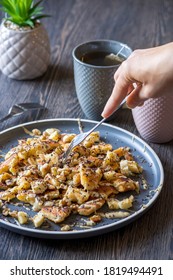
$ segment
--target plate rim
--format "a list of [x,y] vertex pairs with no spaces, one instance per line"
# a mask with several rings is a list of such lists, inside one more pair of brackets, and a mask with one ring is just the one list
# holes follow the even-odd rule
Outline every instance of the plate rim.
[[[122,219],[113,223],[105,225],[95,228],[91,228],[78,231],[66,231],[68,232],[62,231],[50,231],[37,229],[33,228],[33,229],[9,223],[0,219],[0,226],[8,229],[11,231],[26,235],[35,237],[59,239],[67,239],[82,238],[94,236],[109,232],[115,230],[119,229],[134,221],[142,215],[146,213],[154,203],[157,199],[163,187],[164,181],[164,171],[163,166],[160,159],[154,150],[150,147],[151,146],[138,136],[129,131],[125,129],[112,124],[106,123],[102,123],[102,126],[104,126],[119,130],[126,134],[127,134],[140,143],[142,143],[154,156],[157,163],[159,167],[160,175],[160,180],[159,185],[155,188],[159,190],[149,201],[146,208],[141,208],[129,216]],[[98,121],[91,120],[87,119],[77,118],[52,118],[48,119],[44,119],[27,122],[13,126],[4,130],[0,132],[0,136],[8,132],[22,127],[36,124],[40,123],[59,122],[65,121],[66,122],[78,121],[96,124]],[[117,226],[122,223],[123,220],[123,225],[120,227]]]

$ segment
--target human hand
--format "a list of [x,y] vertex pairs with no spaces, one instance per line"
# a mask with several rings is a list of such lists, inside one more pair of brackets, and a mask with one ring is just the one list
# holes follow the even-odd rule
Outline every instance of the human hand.
[[137,106],[142,106],[146,99],[152,98],[156,98],[160,96],[165,95],[173,94],[173,58],[172,60],[173,52],[173,43],[169,43],[162,46],[147,49],[139,50],[135,50],[129,57],[129,58],[122,63],[116,72],[114,76],[115,81],[115,85],[112,93],[101,115],[105,118],[109,117],[114,111],[126,96],[128,95],[126,102],[128,107],[133,108]]

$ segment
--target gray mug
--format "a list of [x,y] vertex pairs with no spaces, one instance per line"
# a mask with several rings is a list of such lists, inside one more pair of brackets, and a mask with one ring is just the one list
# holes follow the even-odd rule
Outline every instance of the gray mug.
[[[117,69],[123,60],[127,59],[127,58],[132,52],[131,48],[121,42],[109,40],[95,40],[97,41],[92,41],[81,44],[74,48],[73,52],[72,52],[74,68],[74,77],[77,96],[78,100],[83,111],[87,118],[95,120],[101,120],[101,114],[106,103],[112,92],[114,85],[114,74]],[[115,61],[115,58],[118,58],[118,61]]]

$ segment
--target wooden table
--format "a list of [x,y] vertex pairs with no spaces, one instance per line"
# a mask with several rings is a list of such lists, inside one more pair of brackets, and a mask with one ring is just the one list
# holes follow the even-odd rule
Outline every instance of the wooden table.
[[[41,78],[30,81],[20,81],[12,80],[0,73],[0,96],[1,100],[0,117],[6,114],[11,105],[17,102],[39,102],[49,108],[45,112],[37,113],[27,113],[20,117],[16,117],[1,124],[1,130],[21,123],[39,119],[71,117],[72,118],[85,118],[76,97],[73,75],[73,69],[71,52],[74,47],[80,43],[95,39],[111,39],[124,42],[134,49],[151,47],[173,41],[172,25],[173,19],[173,0],[145,0],[75,0],[50,0],[44,2],[46,13],[51,14],[51,18],[43,19],[44,23],[49,33],[52,51],[51,56],[51,64],[46,74]],[[150,144],[162,161],[165,171],[165,178],[164,187],[157,201],[151,209],[139,219],[119,230],[96,237],[77,240],[44,240],[28,237],[13,233],[0,227],[0,259],[99,259],[173,259],[173,179],[173,142],[165,144]],[[120,110],[112,123],[138,135],[130,110]]]

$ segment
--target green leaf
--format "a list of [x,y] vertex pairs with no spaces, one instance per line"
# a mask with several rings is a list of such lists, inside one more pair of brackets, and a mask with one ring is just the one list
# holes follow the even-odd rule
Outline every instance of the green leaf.
[[35,16],[33,15],[41,14],[43,9],[42,7],[37,7],[34,11],[30,12],[29,13],[30,16]]
[[30,15],[34,15],[38,13],[38,12],[42,12],[43,8],[44,7],[38,7],[38,5],[43,1],[41,1],[37,2],[30,10],[29,13]]
[[34,22],[38,19],[45,18],[43,17],[48,17],[48,15],[43,14],[43,7],[38,5],[44,0],[41,0],[37,2],[34,4],[34,0],[0,0],[0,8],[6,15],[7,13],[7,19],[21,26],[22,25],[28,25],[34,27]]
[[27,0],[23,1],[26,11],[29,11],[30,7],[31,8],[33,1],[34,0]]
[[34,28],[34,24],[32,20],[26,20],[25,23],[25,25],[29,25],[30,27]]
[[44,14],[46,15],[37,16],[33,19],[36,20],[47,17],[50,17],[50,15],[48,15]]
[[[39,6],[39,4],[44,0],[41,0],[39,1],[35,4],[33,6],[30,10],[36,10],[34,9]],[[33,11],[31,11],[31,12],[32,12]]]
[[9,0],[4,0],[0,1],[0,3],[3,9],[6,13],[11,12],[11,13],[15,13],[15,6],[12,0],[11,1]]

